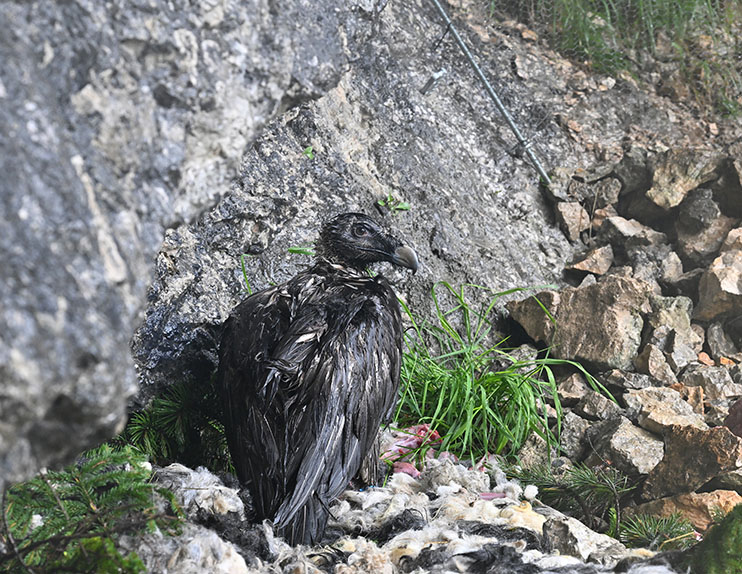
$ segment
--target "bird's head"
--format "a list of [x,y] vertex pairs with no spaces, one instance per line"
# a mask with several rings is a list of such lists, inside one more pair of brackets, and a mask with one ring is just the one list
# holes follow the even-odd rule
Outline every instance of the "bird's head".
[[334,263],[338,263],[359,269],[364,269],[371,263],[384,261],[412,269],[414,273],[419,266],[415,251],[402,244],[399,240],[385,232],[379,224],[365,214],[357,213],[342,213],[323,225],[317,245],[317,254]]

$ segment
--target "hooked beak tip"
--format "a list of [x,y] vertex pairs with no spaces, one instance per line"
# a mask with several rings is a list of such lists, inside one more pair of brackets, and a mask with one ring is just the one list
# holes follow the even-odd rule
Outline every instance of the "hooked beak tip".
[[395,250],[392,260],[394,264],[408,268],[412,270],[413,274],[417,272],[419,265],[417,256],[414,250],[406,246],[401,246]]

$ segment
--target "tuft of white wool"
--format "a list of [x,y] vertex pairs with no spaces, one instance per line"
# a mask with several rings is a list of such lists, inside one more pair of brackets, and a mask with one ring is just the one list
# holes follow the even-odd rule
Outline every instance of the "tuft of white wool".
[[437,497],[445,497],[457,493],[461,491],[463,487],[458,484],[451,484],[447,485],[442,485],[437,487],[435,492]]
[[427,517],[427,511],[430,501],[427,495],[421,493],[395,492],[392,487],[368,489],[360,492],[352,491],[346,491],[340,500],[331,507],[331,516],[330,523],[351,532],[356,531],[366,531],[378,528],[405,510],[416,510],[422,517]]
[[424,492],[425,488],[421,481],[405,473],[394,473],[387,483],[387,488],[395,492],[405,492],[409,494],[414,494]]
[[444,486],[459,485],[469,491],[477,494],[490,490],[490,479],[487,473],[480,471],[466,469],[463,465],[454,463],[450,460],[429,459],[426,464],[421,476],[419,480],[426,490],[435,492],[438,486]]
[[381,549],[373,542],[362,538],[354,539],[355,547],[354,552],[347,557],[346,563],[337,565],[334,570],[334,574],[353,574],[357,573],[394,574],[395,570],[389,559],[388,552]]
[[513,505],[501,510],[500,517],[506,519],[510,526],[527,528],[539,534],[543,533],[543,526],[547,518],[533,510],[531,505],[528,501],[524,501],[517,505]]
[[523,491],[523,496],[526,500],[533,501],[537,497],[538,493],[538,488],[534,485],[527,485]]
[[224,486],[220,479],[204,467],[198,467],[195,471],[178,463],[174,463],[157,471],[156,476],[158,481],[173,491],[177,499],[187,514],[192,515],[200,509],[216,514],[225,514],[231,512],[237,512],[241,520],[245,518],[243,501],[239,498],[237,490]]
[[676,574],[675,571],[670,569],[665,566],[661,565],[640,565],[633,565],[627,572],[627,574]]

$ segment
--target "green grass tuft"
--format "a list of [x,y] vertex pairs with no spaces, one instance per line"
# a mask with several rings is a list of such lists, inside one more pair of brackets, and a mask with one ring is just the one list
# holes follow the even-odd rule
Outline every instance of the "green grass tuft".
[[[420,322],[403,302],[403,308],[412,324],[412,329],[407,333],[401,373],[402,391],[396,414],[396,424],[402,427],[426,422],[442,436],[440,451],[450,451],[458,456],[477,460],[486,454],[511,454],[516,452],[533,431],[552,445],[557,443],[562,413],[552,366],[569,366],[582,372],[592,387],[603,392],[608,392],[576,362],[548,358],[532,359],[519,359],[505,349],[506,340],[493,341],[494,333],[491,316],[500,298],[524,289],[514,289],[497,293],[476,285],[465,286],[488,292],[489,299],[481,308],[475,309],[468,303],[463,286],[458,291],[446,282],[437,282],[430,291],[437,313],[437,323]],[[552,431],[548,425],[547,398],[553,403],[557,418],[556,430]],[[444,308],[439,290],[453,303],[450,307]]]

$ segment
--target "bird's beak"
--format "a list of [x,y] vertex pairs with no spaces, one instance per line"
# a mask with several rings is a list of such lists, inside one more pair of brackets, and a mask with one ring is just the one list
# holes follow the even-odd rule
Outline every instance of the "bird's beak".
[[400,246],[395,251],[392,258],[392,263],[411,269],[415,273],[418,268],[418,259],[414,250],[406,246]]

